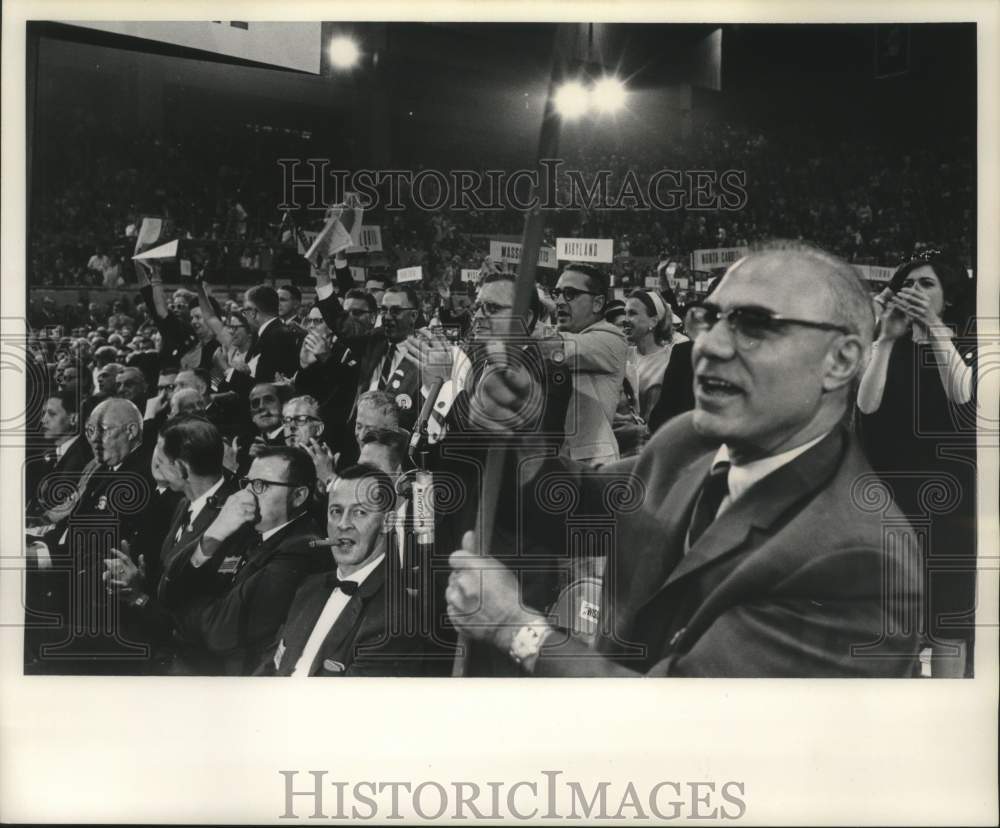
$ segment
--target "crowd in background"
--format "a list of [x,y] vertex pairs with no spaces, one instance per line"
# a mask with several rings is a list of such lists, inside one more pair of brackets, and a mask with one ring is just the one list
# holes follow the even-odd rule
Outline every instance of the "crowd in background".
[[[589,184],[600,170],[610,170],[609,193],[614,197],[629,171],[643,184],[661,169],[745,172],[747,201],[739,210],[601,210],[581,205],[548,213],[546,244],[561,236],[615,239],[618,272],[629,272],[629,257],[687,257],[693,250],[741,246],[774,237],[807,239],[852,262],[894,267],[915,249],[947,245],[962,261],[972,261],[976,186],[970,143],[959,140],[937,146],[921,145],[904,152],[872,136],[840,141],[798,125],[794,131],[711,121],[694,129],[690,140],[664,134],[655,144],[624,147],[595,139],[567,145],[556,190],[561,200],[569,194],[566,170],[578,170]],[[308,140],[300,136],[255,134],[253,141],[217,127],[205,136],[167,139],[149,134],[137,142],[108,129],[98,153],[85,124],[66,124],[68,152],[52,155],[33,208],[29,250],[29,277],[33,285],[134,285],[130,258],[139,219],[145,214],[172,218],[179,236],[222,242],[230,281],[249,282],[272,276],[281,265],[282,237],[282,172],[275,159],[315,155]],[[420,264],[431,277],[444,281],[447,268],[471,267],[484,253],[483,235],[521,233],[524,216],[516,210],[385,210],[376,207],[364,220],[381,226],[386,250],[380,261],[390,269]],[[302,209],[293,216],[302,227],[315,225],[323,216]]]

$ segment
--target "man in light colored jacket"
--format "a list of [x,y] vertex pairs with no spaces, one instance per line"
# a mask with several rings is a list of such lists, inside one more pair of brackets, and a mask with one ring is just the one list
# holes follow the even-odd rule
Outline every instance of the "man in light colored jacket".
[[572,372],[573,390],[566,416],[566,437],[561,453],[571,459],[594,466],[619,460],[619,452],[612,425],[626,366],[628,346],[622,330],[602,319],[609,287],[607,274],[597,266],[583,263],[568,263],[560,275],[553,296],[556,301],[557,331],[547,342],[562,352]]

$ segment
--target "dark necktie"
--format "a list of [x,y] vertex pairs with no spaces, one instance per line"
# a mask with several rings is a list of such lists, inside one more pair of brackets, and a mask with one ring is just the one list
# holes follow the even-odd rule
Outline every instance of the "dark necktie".
[[353,596],[357,591],[359,586],[357,582],[346,580],[340,580],[335,573],[331,573],[327,578],[327,586],[333,590],[339,588],[346,596]]
[[702,485],[689,527],[688,538],[689,547],[693,547],[697,541],[710,524],[714,521],[719,508],[728,493],[728,474],[730,467],[729,462],[720,462],[713,466]]
[[377,388],[384,391],[391,373],[393,360],[396,348],[396,344],[390,342],[384,357]]
[[190,502],[182,516],[175,539],[179,540],[182,535],[187,531],[190,524],[192,513]]

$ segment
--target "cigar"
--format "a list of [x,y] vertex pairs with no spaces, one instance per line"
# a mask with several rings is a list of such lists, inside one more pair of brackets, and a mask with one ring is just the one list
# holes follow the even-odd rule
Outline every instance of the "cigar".
[[308,544],[309,548],[330,547],[338,544],[338,541],[326,538],[310,540]]

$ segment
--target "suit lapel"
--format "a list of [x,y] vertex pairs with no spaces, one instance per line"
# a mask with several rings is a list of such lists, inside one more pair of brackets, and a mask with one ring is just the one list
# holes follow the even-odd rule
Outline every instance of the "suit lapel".
[[810,498],[820,487],[824,486],[837,467],[843,450],[844,436],[840,429],[836,429],[826,438],[806,452],[754,484],[749,491],[708,527],[703,534],[668,576],[665,587],[717,560],[742,545],[752,528],[767,530],[795,505]]
[[361,620],[365,605],[384,585],[386,577],[386,567],[394,562],[391,558],[391,551],[387,549],[385,559],[365,580],[348,602],[325,638],[308,673],[313,676],[317,671],[317,666],[322,665],[323,661],[335,655],[340,655],[338,659],[345,667],[349,666],[351,653],[344,651],[345,645],[349,645],[348,634],[355,629]]
[[280,665],[276,668],[280,675],[288,676],[292,674],[310,636],[322,613],[332,591],[326,587],[326,577],[321,577],[312,584],[307,595],[303,596],[302,604],[291,608],[281,640],[286,649],[281,656]]
[[[678,476],[656,513],[656,525],[662,528],[662,552],[645,556],[648,566],[635,568],[629,594],[645,595],[647,600],[666,584],[666,580],[676,568],[676,563],[683,558],[686,533],[690,518],[702,481],[707,473],[715,453],[711,451],[691,462]],[[643,544],[649,541],[641,538],[635,542]]]

